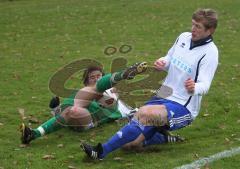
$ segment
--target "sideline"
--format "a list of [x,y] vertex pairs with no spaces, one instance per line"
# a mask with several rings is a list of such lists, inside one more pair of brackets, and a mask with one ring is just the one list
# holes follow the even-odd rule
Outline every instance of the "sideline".
[[199,168],[205,165],[218,160],[224,158],[230,157],[235,155],[240,154],[240,147],[235,147],[237,148],[233,148],[230,150],[226,150],[215,154],[205,158],[202,158],[193,162],[189,164],[183,165],[179,167],[175,167],[174,169],[194,169]]

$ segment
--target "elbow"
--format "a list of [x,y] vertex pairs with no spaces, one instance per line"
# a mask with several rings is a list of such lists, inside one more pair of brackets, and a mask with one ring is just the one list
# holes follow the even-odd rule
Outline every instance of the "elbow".
[[203,84],[197,83],[196,82],[195,88],[194,95],[203,95],[207,94],[210,88],[210,85]]

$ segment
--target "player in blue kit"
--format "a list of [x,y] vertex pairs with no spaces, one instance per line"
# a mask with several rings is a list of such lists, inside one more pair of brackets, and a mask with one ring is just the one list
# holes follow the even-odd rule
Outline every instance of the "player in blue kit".
[[100,143],[96,146],[92,146],[84,143],[80,146],[90,158],[97,159],[102,159],[111,152],[124,146],[147,146],[153,144],[158,144],[162,143],[158,136],[157,130],[160,128],[166,129],[170,131],[179,129],[189,125],[197,117],[199,113],[202,96],[208,92],[218,64],[218,50],[213,41],[213,37],[212,36],[217,26],[217,13],[211,9],[199,9],[192,14],[192,27],[191,32],[186,32],[181,34],[170,49],[165,57],[155,60],[154,67],[160,71],[167,71],[168,73],[163,85],[172,88],[172,95],[165,98],[154,97],[150,100],[135,113],[131,121],[121,129],[111,138],[103,144]]

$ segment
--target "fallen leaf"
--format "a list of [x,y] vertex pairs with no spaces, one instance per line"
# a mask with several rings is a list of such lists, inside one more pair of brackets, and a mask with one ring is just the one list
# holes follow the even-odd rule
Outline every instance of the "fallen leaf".
[[76,167],[69,165],[68,168],[71,169],[76,169]]
[[13,76],[14,79],[19,80],[21,79],[20,75],[16,73],[14,73]]
[[234,138],[235,140],[240,141],[240,138]]
[[210,115],[206,113],[202,115],[204,116],[202,117],[206,117]]
[[195,158],[199,158],[199,156],[197,153],[195,154],[194,155]]
[[20,148],[24,148],[28,146],[25,144],[20,144],[19,146]]
[[233,65],[232,66],[237,68],[238,67],[240,66],[237,64]]
[[126,163],[125,166],[133,166],[135,164],[131,163]]
[[219,125],[219,128],[223,130],[227,128],[226,127],[224,124],[220,124],[222,125]]
[[0,122],[0,126],[3,126],[5,124],[1,123]]
[[53,155],[44,155],[42,158],[42,159],[51,160],[51,159],[55,159],[55,156]]
[[226,138],[225,139],[225,143],[228,144],[230,143],[230,139]]
[[57,147],[59,148],[61,148],[65,145],[62,144],[58,144]]
[[22,108],[18,108],[18,111],[22,120],[24,120],[28,117],[25,117],[25,110]]
[[115,157],[114,160],[119,161],[123,160],[123,158],[119,157]]

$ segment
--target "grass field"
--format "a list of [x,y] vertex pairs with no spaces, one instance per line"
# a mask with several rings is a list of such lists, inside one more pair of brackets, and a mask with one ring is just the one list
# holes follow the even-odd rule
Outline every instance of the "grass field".
[[[207,0],[195,1],[187,0],[183,1],[177,0],[134,0],[130,1],[124,0],[119,1],[115,0],[27,0],[0,0],[0,118],[0,168],[8,169],[15,168],[24,169],[59,168],[154,168],[171,169],[217,153],[226,150],[240,146],[240,96],[240,61],[239,57],[240,51],[239,44],[240,10],[239,12],[240,0]],[[85,140],[94,144],[104,141],[119,129],[119,125],[113,123],[82,133],[78,133],[65,129],[32,142],[30,146],[25,148],[20,148],[20,134],[17,128],[22,121],[20,113],[24,113],[27,118],[23,121],[27,124],[30,118],[38,119],[38,123],[32,123],[31,127],[36,127],[50,117],[48,106],[49,100],[53,94],[49,90],[49,81],[55,72],[64,66],[76,60],[87,58],[96,60],[104,65],[105,71],[110,71],[112,60],[121,57],[127,59],[129,64],[143,60],[151,63],[156,59],[164,55],[175,39],[181,32],[190,30],[191,15],[194,10],[201,7],[215,8],[219,13],[219,26],[214,36],[214,40],[219,49],[220,55],[220,64],[209,93],[204,98],[200,115],[192,125],[176,132],[187,139],[185,143],[154,146],[142,152],[126,152],[119,150],[109,155],[104,161],[98,162],[87,159],[79,147],[80,140]],[[239,160],[240,154],[236,156],[213,162],[202,168],[227,169],[240,168]],[[124,54],[117,52],[109,57],[102,52],[109,44],[118,48],[124,44],[130,45],[134,48],[128,53]],[[81,73],[75,73],[66,84],[66,88],[79,88],[81,82],[79,78]],[[56,158],[48,160],[41,158],[45,155],[52,155]]]

